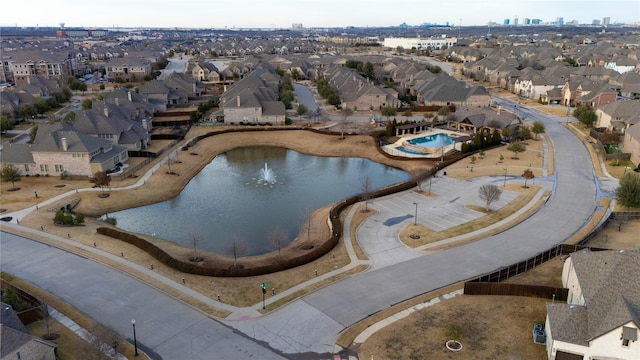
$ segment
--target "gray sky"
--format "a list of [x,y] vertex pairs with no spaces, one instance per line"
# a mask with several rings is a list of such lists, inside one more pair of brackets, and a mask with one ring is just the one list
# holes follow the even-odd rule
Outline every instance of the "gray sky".
[[395,26],[400,24],[417,25],[424,23],[449,23],[453,25],[486,25],[490,20],[499,24],[506,18],[539,18],[547,23],[563,16],[565,23],[576,19],[581,23],[591,23],[593,19],[611,18],[611,22],[640,23],[640,0],[458,0],[454,1],[416,0],[391,1],[387,0],[301,0],[294,1],[268,0],[119,0],[79,2],[75,0],[33,0],[25,1],[10,0],[3,3],[3,14],[0,20],[1,26],[56,26],[63,21],[67,27],[107,28],[114,27],[139,27],[242,28],[250,27],[261,28],[291,28],[293,23],[301,23],[304,27]]

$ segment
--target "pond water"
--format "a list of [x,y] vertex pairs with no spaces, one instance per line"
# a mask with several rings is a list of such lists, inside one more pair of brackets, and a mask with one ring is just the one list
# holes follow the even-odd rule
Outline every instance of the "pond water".
[[[287,233],[290,242],[298,234],[310,212],[328,204],[361,192],[365,177],[369,178],[371,190],[411,178],[406,172],[364,159],[308,156],[285,148],[267,147],[245,147],[219,155],[198,174],[194,177],[178,196],[168,201],[108,214],[117,219],[118,228],[159,237],[192,247],[194,237],[199,248],[227,254],[231,238],[246,244],[246,255],[257,255],[271,251],[268,235],[276,226]],[[264,181],[265,173],[271,181]]]

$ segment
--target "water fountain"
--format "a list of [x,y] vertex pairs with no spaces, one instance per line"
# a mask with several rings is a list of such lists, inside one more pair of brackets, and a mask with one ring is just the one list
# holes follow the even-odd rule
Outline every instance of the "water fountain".
[[265,162],[264,166],[265,167],[260,170],[260,178],[258,179],[258,183],[266,185],[271,185],[275,184],[277,180],[277,176],[275,174],[272,169],[268,168],[267,163]]

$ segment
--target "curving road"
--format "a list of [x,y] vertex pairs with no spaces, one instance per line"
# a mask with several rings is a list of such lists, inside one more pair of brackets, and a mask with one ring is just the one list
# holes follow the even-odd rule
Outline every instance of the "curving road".
[[[531,217],[513,228],[485,239],[444,251],[426,254],[410,260],[353,276],[327,286],[267,315],[253,319],[246,317],[241,320],[219,322],[149,286],[109,267],[37,242],[3,232],[0,241],[2,270],[19,276],[56,295],[100,322],[112,327],[125,337],[130,336],[130,318],[135,317],[137,321],[138,338],[144,349],[156,358],[185,358],[196,359],[223,358],[280,359],[283,353],[292,358],[330,358],[335,349],[335,340],[342,330],[372,314],[411,297],[500,268],[536,254],[562,242],[587,223],[597,206],[597,187],[588,152],[583,145],[573,134],[558,123],[558,118],[531,113],[531,118],[542,119],[547,129],[547,135],[554,142],[556,187],[546,205]],[[367,237],[374,237],[386,233],[371,225]],[[396,241],[384,238],[379,241]]]

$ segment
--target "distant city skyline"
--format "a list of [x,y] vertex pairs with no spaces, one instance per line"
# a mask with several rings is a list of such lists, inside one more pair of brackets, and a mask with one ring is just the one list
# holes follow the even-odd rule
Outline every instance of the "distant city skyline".
[[194,0],[171,0],[135,1],[115,0],[99,3],[79,3],[74,0],[61,0],[54,2],[39,0],[32,0],[26,3],[13,1],[3,4],[3,17],[0,21],[0,26],[39,27],[58,27],[62,22],[67,27],[102,28],[122,27],[127,28],[291,28],[293,24],[302,24],[303,28],[364,27],[380,27],[397,26],[404,23],[412,27],[426,23],[449,24],[453,26],[481,26],[490,23],[503,24],[505,19],[539,19],[546,23],[552,23],[558,18],[563,18],[565,24],[575,20],[580,24],[591,24],[606,17],[610,19],[610,24],[622,23],[631,24],[640,24],[640,0],[613,0],[609,1],[593,0],[462,0],[447,2],[431,0],[406,0],[399,3],[386,0],[353,0],[349,1],[327,0],[301,0],[294,2],[279,0],[266,1]]

